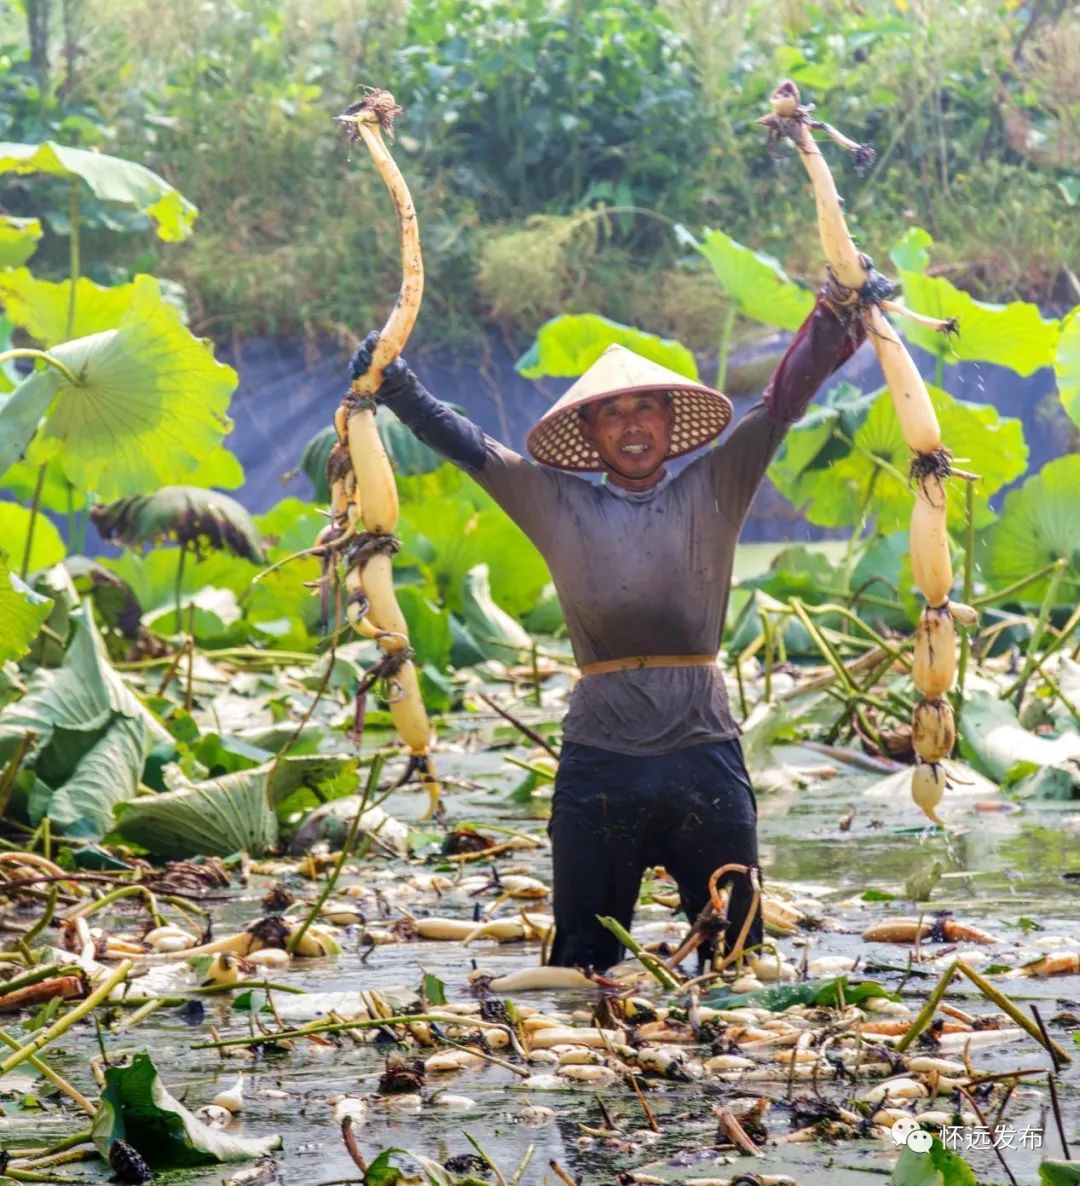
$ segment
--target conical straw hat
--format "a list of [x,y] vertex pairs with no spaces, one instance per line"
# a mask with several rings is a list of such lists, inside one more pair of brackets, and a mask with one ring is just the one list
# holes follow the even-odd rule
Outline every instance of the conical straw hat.
[[727,426],[732,414],[732,403],[722,393],[697,383],[620,345],[611,345],[531,429],[526,440],[527,449],[537,461],[556,468],[573,471],[601,471],[603,467],[599,454],[582,434],[579,410],[584,405],[614,396],[644,392],[668,392],[673,398],[674,416],[670,446],[666,456],[672,458],[685,454],[715,438]]

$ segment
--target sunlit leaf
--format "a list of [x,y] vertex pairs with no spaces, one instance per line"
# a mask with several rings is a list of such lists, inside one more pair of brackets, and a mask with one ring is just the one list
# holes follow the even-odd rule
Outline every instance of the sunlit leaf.
[[25,380],[3,408],[6,414],[12,400],[32,401],[35,408],[43,407],[56,395],[44,427],[31,445],[30,460],[40,463],[52,459],[74,486],[90,488],[107,500],[187,480],[202,462],[216,453],[230,427],[225,412],[237,379],[234,371],[214,360],[210,343],[194,338],[181,322],[175,308],[163,301],[152,277],[140,276],[119,328],[62,344],[51,352],[74,372],[79,382],[73,387],[54,370],[39,372]]
[[[7,554],[9,565],[17,569],[21,565],[32,518],[30,510],[14,503],[0,502],[0,555]],[[39,514],[36,518],[27,572],[35,572],[48,568],[64,559],[66,549],[57,529],[47,517]]]
[[129,283],[111,287],[101,286],[84,277],[76,282],[75,319],[69,331],[71,280],[54,282],[37,278],[25,267],[0,274],[0,300],[9,318],[45,348],[50,349],[64,342],[117,328],[133,299],[135,284]]
[[709,263],[721,286],[743,316],[765,324],[792,331],[797,330],[812,310],[815,299],[811,292],[796,285],[786,275],[778,262],[769,256],[746,247],[718,230],[706,229],[700,242],[680,226],[675,232],[680,241],[697,249]]
[[135,1053],[129,1066],[109,1065],[105,1071],[105,1084],[92,1127],[92,1139],[100,1155],[107,1161],[114,1141],[122,1140],[137,1148],[151,1169],[165,1170],[239,1161],[261,1157],[282,1146],[281,1136],[241,1137],[204,1124],[178,1102],[166,1089],[150,1056],[142,1051]]
[[167,540],[179,543],[198,553],[208,550],[226,551],[238,557],[260,563],[265,559],[261,539],[249,512],[234,499],[219,492],[191,486],[166,486],[149,495],[126,497],[106,506],[96,506],[91,511],[91,518],[104,540],[130,547],[143,547]]
[[[986,578],[1000,589],[1039,572],[1060,558],[1067,564],[1060,594],[1061,603],[1076,604],[1080,576],[1080,455],[1071,454],[1050,462],[1018,488],[1006,495],[1000,518],[987,533],[983,564]],[[1049,580],[1047,576],[1027,586],[1015,596],[1016,601],[1039,604],[1047,591]]]
[[1064,409],[1074,424],[1080,426],[1080,305],[1063,320],[1054,364],[1058,391]]
[[27,651],[54,606],[51,600],[34,592],[10,571],[2,553],[0,555],[0,663],[21,658]]
[[8,142],[0,143],[0,172],[12,172],[22,175],[40,173],[83,180],[98,198],[133,206],[152,220],[158,237],[165,241],[180,241],[190,234],[198,209],[165,180],[140,164],[102,153],[60,145],[52,140],[37,145]]
[[1020,300],[1001,306],[977,301],[942,277],[932,277],[912,272],[902,272],[903,301],[906,306],[923,315],[941,319],[956,318],[959,333],[946,335],[919,325],[907,318],[899,319],[898,324],[905,337],[931,353],[951,362],[971,361],[991,363],[1007,367],[1024,377],[1054,364],[1059,332],[1059,321],[1044,319],[1036,305]]
[[550,320],[539,328],[534,343],[516,364],[516,368],[525,378],[536,379],[544,377],[576,377],[582,374],[613,344],[621,345],[692,380],[698,380],[698,368],[693,354],[682,344],[608,319],[597,314],[564,314]]
[[41,222],[35,218],[21,218],[8,215],[0,215],[0,268],[14,268],[25,262],[35,251],[42,235]]

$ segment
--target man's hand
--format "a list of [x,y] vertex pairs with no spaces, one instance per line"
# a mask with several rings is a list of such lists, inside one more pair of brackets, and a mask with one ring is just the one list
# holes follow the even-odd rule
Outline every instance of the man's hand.
[[[405,359],[400,357],[395,359],[384,368],[382,384],[374,396],[376,401],[382,400],[400,390],[402,384],[411,374]],[[350,377],[355,380],[363,376],[370,368],[379,336],[378,331],[371,331],[363,340],[350,359],[349,369]]]

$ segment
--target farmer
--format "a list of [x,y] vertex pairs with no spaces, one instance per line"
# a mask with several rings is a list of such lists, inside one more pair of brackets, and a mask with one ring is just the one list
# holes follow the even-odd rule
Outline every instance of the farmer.
[[[756,803],[716,657],[725,621],[735,548],[746,511],[789,426],[801,417],[822,382],[851,355],[864,336],[859,319],[845,309],[851,294],[830,281],[782,358],[762,396],[724,440],[673,477],[665,462],[707,445],[726,428],[733,410],[728,398],[619,346],[611,346],[529,431],[526,444],[537,465],[507,448],[428,393],[402,359],[391,362],[377,396],[426,444],[475,478],[535,544],[551,570],[581,678],[574,688],[565,722],[549,827],[553,855],[555,935],[551,963],[605,970],[622,958],[621,943],[596,920],[609,914],[629,929],[644,870],[661,864],[678,884],[682,908],[692,922],[707,903],[709,875],[725,864],[757,866]],[[721,951],[733,946],[751,912],[752,890],[747,876],[733,876]],[[354,378],[368,368],[377,334],[369,334],[352,359]],[[762,942],[761,910],[753,910],[743,946]],[[600,472],[599,485],[573,476]],[[710,954],[710,939],[698,951],[702,961]]]

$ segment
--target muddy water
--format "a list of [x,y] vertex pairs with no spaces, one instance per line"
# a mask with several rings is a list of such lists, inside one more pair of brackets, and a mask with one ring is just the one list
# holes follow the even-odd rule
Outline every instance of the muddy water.
[[[760,798],[764,858],[770,879],[798,887],[830,924],[809,936],[812,955],[862,955],[864,961],[902,969],[910,948],[861,942],[860,932],[871,920],[944,909],[1001,937],[995,948],[923,948],[935,960],[904,984],[905,1000],[915,1009],[955,953],[986,963],[1015,963],[1059,942],[1080,951],[1080,883],[1063,875],[1080,873],[1080,815],[1071,803],[1030,804],[1016,813],[975,811],[970,800],[957,803],[949,836],[923,830],[905,796],[881,792],[879,775],[830,762],[838,773],[800,790],[785,788]],[[763,1160],[740,1158],[728,1165],[713,1149],[716,1127],[712,1105],[748,1092],[719,1082],[651,1083],[648,1098],[662,1132],[649,1132],[635,1095],[620,1084],[603,1090],[604,1102],[627,1135],[615,1142],[582,1137],[579,1126],[603,1124],[595,1090],[583,1085],[556,1091],[523,1091],[510,1071],[486,1063],[480,1070],[430,1077],[418,1111],[390,1111],[374,1098],[358,1136],[368,1158],[393,1145],[440,1159],[473,1151],[462,1130],[478,1139],[508,1177],[531,1146],[532,1156],[521,1185],[557,1181],[547,1166],[553,1159],[586,1186],[614,1183],[617,1170],[643,1169],[675,1182],[747,1172],[789,1175],[810,1186],[882,1181],[897,1158],[892,1146],[878,1140],[767,1146]],[[104,1035],[108,1052],[149,1049],[172,1092],[194,1109],[245,1072],[245,1108],[229,1130],[243,1135],[283,1134],[276,1181],[292,1184],[326,1183],[360,1176],[345,1150],[328,1100],[339,1093],[374,1094],[388,1046],[304,1042],[288,1053],[261,1054],[253,1060],[192,1048],[212,1036],[248,1033],[249,1018],[220,997],[205,997],[205,1019],[188,1025],[173,1007],[163,1007],[137,1028]],[[317,993],[418,987],[422,969],[441,977],[452,1000],[467,997],[470,960],[495,973],[536,964],[540,945],[410,943],[364,948],[359,927],[342,931],[345,953],[335,959],[302,961],[275,978]],[[524,806],[507,802],[522,773],[501,760],[508,751],[444,754],[441,769],[482,789],[456,789],[449,796],[450,821],[471,820],[543,834],[543,800]],[[1013,1131],[1005,1156],[1020,1182],[1035,1181],[1041,1156],[1063,1156],[1044,1085],[1018,1089],[1003,1118]],[[44,1112],[28,1112],[5,1100],[0,1132],[10,1146],[60,1137],[80,1127],[71,1112],[47,1098]],[[1016,978],[994,980],[1026,1010],[1035,1001],[1046,1020],[1067,1011],[1080,1015],[1080,978]],[[219,935],[260,915],[259,898],[276,878],[255,875],[217,910]],[[1027,1037],[972,1052],[977,1068],[1046,1067],[1048,1059]],[[49,1054],[57,1069],[85,1088],[90,1083],[86,1060],[98,1049],[92,1032],[84,1029]],[[377,876],[393,903],[407,864],[380,856],[347,873],[342,886]],[[1067,1138],[1080,1147],[1080,1076],[1074,1063],[1058,1080]],[[471,917],[476,898],[451,892],[442,898],[399,898],[412,911]],[[785,1072],[778,1068],[775,1083],[748,1085],[750,1093],[776,1099],[768,1118],[774,1136],[788,1131]],[[169,1183],[220,1184],[243,1166],[225,1166],[160,1176]],[[591,1005],[589,994],[521,997],[537,1008],[569,1011]],[[416,821],[422,797],[399,791],[385,806],[400,819]],[[1004,1180],[993,1152],[965,1148],[981,1179]],[[947,999],[971,1013],[995,1011],[964,982]],[[500,863],[549,875],[548,853],[512,854]],[[904,884],[932,873],[939,867],[927,901],[913,903]],[[822,755],[792,748],[775,756],[793,765],[822,766]],[[93,1164],[64,1170],[77,1180],[105,1182],[108,1169]],[[555,1119],[537,1125],[520,1118],[529,1102],[554,1109]],[[439,1088],[474,1101],[465,1112],[439,1106]],[[827,1082],[820,1090],[831,1099],[851,1098],[864,1087]],[[672,917],[655,903],[640,909],[640,927]],[[178,989],[197,980],[181,963],[171,977]],[[314,893],[311,883],[294,876],[284,882],[300,895]],[[1072,1050],[1073,1032],[1058,1022],[1052,1036]],[[874,969],[874,977],[895,988],[903,973]],[[792,961],[800,959],[799,939],[777,942]],[[290,1017],[303,998],[276,997]],[[894,900],[865,901],[868,888]],[[1041,1132],[1043,1149],[1030,1147]]]

